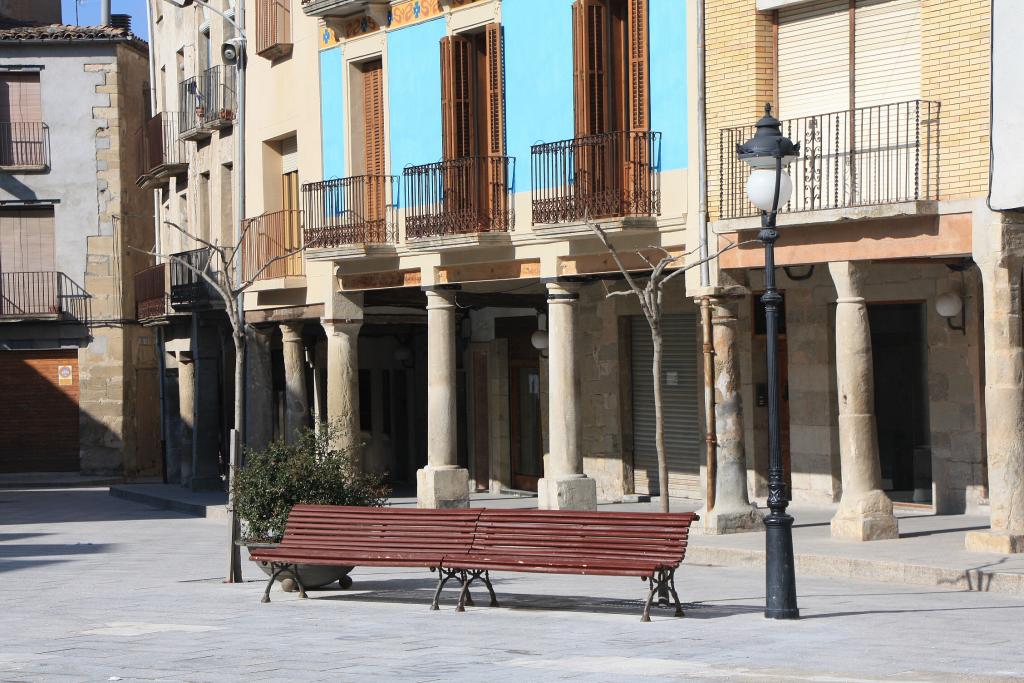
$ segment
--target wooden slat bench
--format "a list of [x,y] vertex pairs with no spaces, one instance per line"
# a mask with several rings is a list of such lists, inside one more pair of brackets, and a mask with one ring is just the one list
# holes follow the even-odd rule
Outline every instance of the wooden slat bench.
[[662,589],[671,594],[676,606],[676,616],[683,616],[682,606],[675,588],[674,573],[684,558],[690,524],[699,517],[693,513],[598,512],[484,509],[477,520],[473,543],[468,552],[450,552],[443,559],[448,570],[462,569],[469,573],[460,596],[460,607],[468,597],[469,586],[476,579],[483,580],[492,596],[492,604],[496,604],[488,574],[489,570],[564,574],[636,576],[648,581],[649,589],[642,615],[643,621],[649,621],[649,611],[655,593]]
[[[291,510],[281,542],[275,548],[253,549],[251,559],[270,563],[273,569],[261,602],[269,602],[270,589],[279,575],[288,571],[295,578],[301,598],[307,597],[297,572],[297,565],[420,567],[432,570],[442,567],[445,554],[467,552],[471,546],[480,509],[453,509],[441,510],[387,507],[357,507],[314,505],[296,505]],[[441,591],[447,580],[458,577],[450,572],[438,585],[433,604],[435,608]]]
[[[298,583],[297,565],[302,563],[341,566],[423,567],[438,571],[438,584],[430,607],[437,610],[439,597],[448,580],[459,579],[461,586],[457,612],[473,604],[469,590],[473,581],[482,580],[489,593],[492,607],[499,605],[489,577],[490,570],[564,574],[637,576],[647,581],[649,588],[641,619],[648,621],[653,595],[663,589],[675,602],[676,616],[684,616],[673,576],[685,555],[690,524],[699,517],[692,513],[625,513],[525,510],[469,509],[424,510],[405,508],[372,508],[302,505],[292,508],[282,542],[276,548],[253,550],[251,559],[270,562],[274,570],[262,598],[266,603],[274,580],[283,572],[292,572]],[[299,583],[300,597],[306,597],[304,587]]]

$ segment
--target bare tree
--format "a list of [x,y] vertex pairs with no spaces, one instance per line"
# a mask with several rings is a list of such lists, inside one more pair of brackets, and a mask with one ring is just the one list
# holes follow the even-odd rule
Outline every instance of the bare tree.
[[244,417],[244,376],[247,326],[244,319],[243,297],[246,290],[275,263],[301,253],[305,246],[290,250],[271,258],[252,274],[242,273],[241,262],[246,237],[251,223],[245,223],[238,241],[232,245],[223,245],[206,240],[171,221],[164,220],[165,224],[171,226],[185,236],[209,249],[212,255],[201,267],[175,254],[165,254],[137,249],[149,255],[162,258],[183,267],[208,284],[216,295],[222,300],[231,329],[231,337],[235,348],[234,367],[234,400],[228,475],[228,507],[230,526],[229,560],[226,583],[242,582],[240,551],[238,543],[240,536],[240,524],[233,506],[231,481],[237,468],[241,466],[242,443],[241,434]]
[[664,424],[662,390],[662,362],[663,340],[662,324],[663,310],[663,294],[665,285],[678,275],[718,257],[726,251],[757,240],[740,243],[731,243],[717,252],[695,262],[684,264],[684,260],[698,250],[673,255],[662,246],[650,246],[635,252],[650,269],[649,273],[632,274],[600,225],[586,218],[586,223],[610,253],[616,265],[629,286],[627,290],[607,291],[607,297],[635,295],[651,331],[653,346],[653,376],[655,411],[655,440],[658,463],[658,471],[660,506],[661,512],[668,512],[670,507],[667,459],[664,440]]

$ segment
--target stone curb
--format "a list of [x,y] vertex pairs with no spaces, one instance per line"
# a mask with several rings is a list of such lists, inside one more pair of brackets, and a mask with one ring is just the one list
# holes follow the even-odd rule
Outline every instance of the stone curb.
[[[797,554],[795,558],[796,572],[800,575],[876,581],[938,587],[957,590],[999,593],[1024,596],[1024,574],[993,571],[987,571],[984,566],[961,569],[924,565],[893,561],[806,554]],[[691,545],[687,550],[685,563],[697,564],[753,568],[764,568],[765,551]]]
[[210,505],[184,500],[171,498],[155,493],[150,493],[133,488],[117,486],[110,486],[109,495],[119,498],[160,508],[194,516],[220,520],[228,520],[227,510],[224,505]]

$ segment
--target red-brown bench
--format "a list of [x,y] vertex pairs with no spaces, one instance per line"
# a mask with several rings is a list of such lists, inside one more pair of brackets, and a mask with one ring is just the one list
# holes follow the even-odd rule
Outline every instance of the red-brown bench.
[[[479,509],[422,510],[403,508],[369,508],[303,505],[292,508],[282,542],[276,548],[253,550],[252,559],[270,562],[274,569],[262,599],[269,602],[269,591],[276,577],[286,570],[298,578],[296,566],[301,563],[343,566],[425,567],[440,574],[431,607],[437,610],[439,597],[448,580],[457,579],[462,583],[457,610],[473,604],[469,590],[473,581],[482,580],[490,595],[492,607],[499,605],[489,577],[490,570],[565,574],[637,576],[648,582],[649,588],[641,619],[647,621],[655,592],[671,593],[679,617],[683,612],[673,577],[685,554],[690,524],[699,517],[692,513],[628,513]],[[304,587],[299,585],[300,597],[306,597]]]
[[661,590],[671,594],[676,608],[676,616],[684,616],[673,575],[684,558],[690,524],[699,517],[693,513],[597,512],[484,509],[477,520],[473,543],[468,552],[455,551],[445,555],[444,562],[448,570],[464,570],[468,573],[460,597],[460,607],[468,597],[469,585],[476,579],[483,580],[492,596],[492,604],[496,604],[488,575],[489,570],[564,574],[636,576],[648,581],[649,589],[642,616],[643,621],[649,621],[649,611],[655,593]]
[[[299,576],[298,565],[420,567],[433,570],[441,567],[446,553],[468,552],[471,546],[480,509],[453,509],[441,510],[391,507],[359,507],[316,505],[295,505],[289,514],[282,540],[276,547],[251,551],[251,560],[270,562],[273,569],[261,602],[270,602],[269,593],[275,580],[283,573],[289,573],[295,578],[301,599],[307,596]],[[438,585],[433,604],[434,608],[445,582],[457,575],[449,573]]]

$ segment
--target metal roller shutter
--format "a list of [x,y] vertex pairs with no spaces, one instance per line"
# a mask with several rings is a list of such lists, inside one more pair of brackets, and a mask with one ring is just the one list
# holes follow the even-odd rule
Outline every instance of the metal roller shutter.
[[[698,367],[697,322],[694,314],[666,315],[663,319],[663,342],[662,377],[666,449],[669,469],[669,487],[671,496],[699,496],[699,470],[702,453],[702,437],[699,414],[700,393]],[[649,326],[643,316],[633,316],[631,320],[631,353],[634,447],[634,483],[638,493],[657,494],[659,490],[655,430],[654,388],[652,375],[653,345]]]
[[891,104],[919,99],[921,88],[921,31],[920,0],[857,0],[855,11],[855,107],[862,107]]
[[281,141],[281,152],[282,174],[298,171],[298,158],[297,137],[290,137]]
[[816,2],[778,10],[778,117],[789,119],[848,110],[850,102],[850,33],[849,0],[820,0]]

